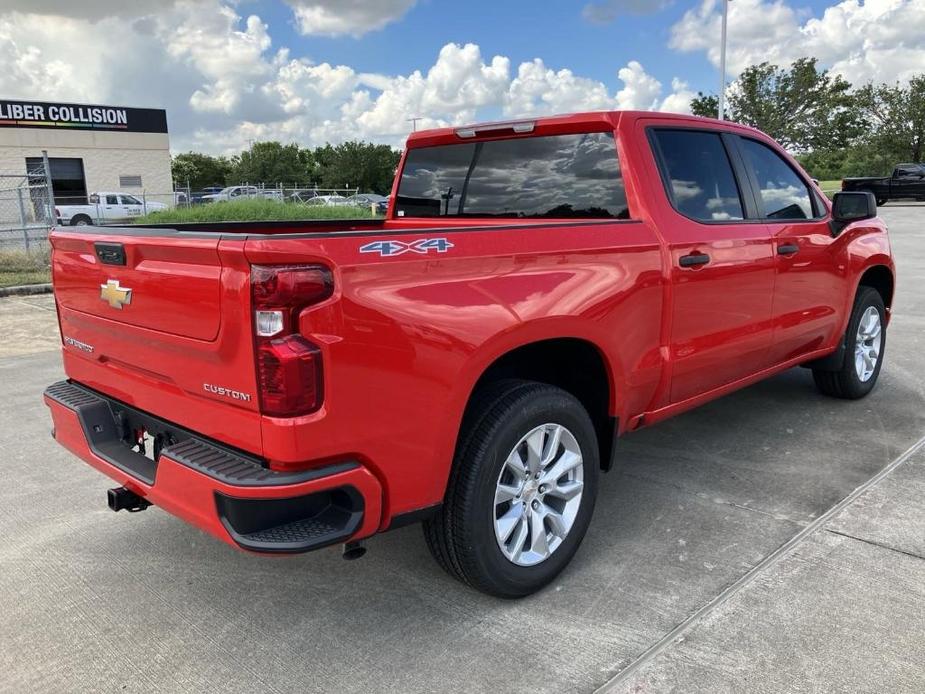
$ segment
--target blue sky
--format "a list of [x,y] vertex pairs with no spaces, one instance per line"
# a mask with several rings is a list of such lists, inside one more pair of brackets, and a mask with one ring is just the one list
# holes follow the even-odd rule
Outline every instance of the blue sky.
[[[583,17],[584,2],[563,0],[468,0],[464,3],[425,0],[412,7],[404,16],[380,30],[373,31],[358,38],[348,35],[333,37],[299,35],[289,6],[278,0],[242,3],[239,12],[257,12],[269,25],[275,41],[290,48],[294,55],[317,61],[350,65],[359,71],[403,74],[430,68],[441,47],[449,42],[479,44],[485,57],[498,54],[508,56],[515,65],[538,57],[554,69],[565,68],[618,89],[617,70],[631,60],[640,60],[648,72],[666,84],[679,75],[696,90],[716,91],[719,73],[703,55],[683,53],[668,49],[671,27],[689,10],[702,3],[691,0],[678,0],[659,11],[643,14],[624,13],[609,23],[595,23]],[[820,0],[806,0],[791,4],[802,16],[818,16],[833,3]]]
[[[716,92],[718,85],[720,0],[453,0],[2,0],[0,16],[0,97],[167,108],[173,149],[233,153],[252,140],[276,139],[310,145],[356,138],[402,146],[411,116],[423,117],[422,127],[586,110],[647,109],[685,112],[697,91]],[[766,60],[782,65],[808,55],[855,84],[904,81],[925,70],[925,0],[731,0],[728,77],[731,82],[744,67]]]

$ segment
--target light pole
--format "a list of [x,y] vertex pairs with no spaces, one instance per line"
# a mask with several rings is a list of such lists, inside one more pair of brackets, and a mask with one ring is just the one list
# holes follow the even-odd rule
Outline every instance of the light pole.
[[724,120],[725,114],[725,97],[726,75],[726,59],[727,37],[727,25],[729,4],[730,0],[723,0],[722,28],[721,35],[721,48],[720,75],[721,83],[718,98],[718,120]]
[[423,117],[414,117],[407,119],[410,122],[412,122],[413,130],[413,132],[416,132],[417,127],[417,123],[418,121],[423,119]]

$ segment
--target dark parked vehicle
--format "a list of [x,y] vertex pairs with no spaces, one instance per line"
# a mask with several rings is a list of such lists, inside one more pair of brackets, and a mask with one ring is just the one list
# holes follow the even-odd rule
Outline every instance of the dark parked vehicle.
[[376,208],[376,214],[385,215],[387,211],[389,201],[389,197],[380,195],[373,193],[361,193],[348,198],[345,204],[354,206],[367,208],[375,204]]
[[861,191],[873,193],[879,206],[890,200],[906,199],[925,200],[925,163],[905,163],[897,165],[890,177],[847,178],[842,180],[842,191]]
[[200,191],[192,192],[190,196],[190,204],[202,204],[204,196],[217,194],[223,190],[223,186],[210,186],[212,187],[207,187]]

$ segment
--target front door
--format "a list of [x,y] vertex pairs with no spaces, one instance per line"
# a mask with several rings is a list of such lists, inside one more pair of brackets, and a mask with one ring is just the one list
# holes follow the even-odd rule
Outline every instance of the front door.
[[745,221],[748,206],[735,172],[742,167],[728,143],[729,136],[713,130],[653,128],[649,133],[671,206],[669,217],[659,223],[671,256],[672,310],[670,341],[672,368],[670,401],[678,403],[756,373],[769,365],[768,354],[772,336],[771,317],[774,276],[774,259],[767,225]]
[[847,279],[835,250],[827,210],[805,178],[778,152],[770,145],[742,136],[738,141],[747,173],[754,188],[760,215],[767,222],[774,247],[776,270],[773,310],[774,337],[770,355],[772,363],[778,364],[830,345],[842,329],[840,318],[843,314],[844,297],[848,295]]
[[893,198],[902,198],[925,199],[925,166],[905,164],[897,167],[894,172],[891,182],[891,192]]

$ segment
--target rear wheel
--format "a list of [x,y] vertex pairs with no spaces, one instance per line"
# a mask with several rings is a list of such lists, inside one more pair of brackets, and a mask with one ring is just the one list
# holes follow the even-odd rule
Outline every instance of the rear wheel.
[[594,427],[582,404],[566,391],[548,385],[524,381],[504,381],[478,393],[465,419],[444,505],[439,513],[423,526],[428,547],[440,565],[452,576],[488,594],[508,598],[522,597],[535,592],[553,580],[573,557],[588,527],[596,498],[599,457]]
[[885,307],[881,295],[875,290],[869,287],[861,287],[856,298],[845,338],[845,356],[843,366],[836,371],[813,370],[814,380],[819,390],[830,396],[849,399],[858,399],[868,394],[876,384],[883,361],[886,338]]
[[82,215],[77,215],[71,219],[70,224],[72,226],[83,226],[92,224],[92,220],[89,216],[80,214]]
[[888,202],[888,198],[884,198],[880,197],[882,198],[876,198],[876,203],[878,207],[882,207],[884,205]]

